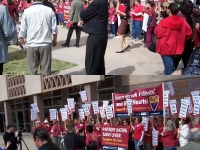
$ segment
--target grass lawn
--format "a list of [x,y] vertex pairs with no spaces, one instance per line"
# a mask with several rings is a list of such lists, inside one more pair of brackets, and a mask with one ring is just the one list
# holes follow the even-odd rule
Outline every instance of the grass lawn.
[[[8,62],[5,63],[4,68],[3,74],[6,75],[26,75],[28,74],[27,65],[27,61],[26,52],[22,51],[23,50],[16,49],[9,47],[8,52]],[[73,67],[77,65],[71,63],[58,60],[54,59],[52,59],[52,69],[51,67],[52,73],[58,72],[62,70],[68,69]],[[41,74],[40,67],[38,69],[38,74]]]

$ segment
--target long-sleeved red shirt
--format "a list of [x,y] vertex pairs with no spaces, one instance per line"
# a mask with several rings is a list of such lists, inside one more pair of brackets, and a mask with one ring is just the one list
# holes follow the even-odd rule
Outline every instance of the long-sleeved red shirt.
[[14,17],[19,17],[18,10],[17,11],[17,7],[14,3],[13,5],[6,5],[10,14],[13,20],[14,19],[16,18]]

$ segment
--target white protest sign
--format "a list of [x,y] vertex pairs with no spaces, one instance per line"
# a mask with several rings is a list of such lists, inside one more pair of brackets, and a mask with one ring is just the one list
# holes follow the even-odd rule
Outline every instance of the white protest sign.
[[35,109],[38,113],[39,111],[39,109],[37,103],[32,103],[34,104],[31,104],[32,109]]
[[62,121],[64,121],[68,120],[68,109],[66,108],[60,108],[60,112]]
[[88,106],[89,105],[83,104],[82,107],[84,111],[85,115],[86,116],[90,116],[90,112]]
[[147,31],[147,24],[149,16],[147,13],[144,13],[143,18],[142,31],[143,29],[146,33]]
[[57,109],[49,109],[50,115],[50,120],[52,120],[50,121],[57,120]]
[[101,118],[105,118],[106,117],[105,113],[105,109],[104,111],[103,107],[99,107],[100,113]]
[[64,105],[64,106],[67,110],[68,114],[71,114],[71,112],[69,108],[68,109],[68,105]]
[[142,123],[144,127],[144,131],[148,131],[148,124],[149,118],[147,117],[142,117]]
[[177,104],[176,100],[171,100],[169,101],[171,114],[176,114],[177,112]]
[[156,131],[153,127],[152,134],[152,146],[157,147],[158,145],[158,131]]
[[68,104],[68,108],[71,110],[75,108],[74,105],[74,98],[67,98]]
[[189,107],[188,103],[187,103],[184,101],[182,101],[181,104],[179,115],[180,118],[186,118],[187,117],[188,105]]
[[188,105],[189,105],[188,109],[188,113],[191,114],[193,113],[193,108],[192,104],[191,97],[184,97],[184,100],[187,101]]
[[94,114],[99,114],[99,108],[98,101],[93,101],[91,102],[92,104]]
[[113,114],[112,105],[111,107],[110,105],[106,107],[106,118],[108,119],[112,119],[114,117]]
[[83,109],[78,109],[79,115],[79,119],[84,120],[85,118],[85,114]]
[[194,106],[193,114],[195,115],[199,115],[200,113],[200,96],[193,96]]
[[31,121],[36,121],[37,119],[37,110],[36,109],[32,109],[30,110],[31,116]]
[[91,110],[91,104],[84,104],[88,107],[89,111]]
[[88,101],[87,95],[86,91],[80,91],[79,93],[81,97],[82,102],[84,102]]
[[103,101],[103,108],[101,108],[105,110],[105,107],[107,107],[109,103],[109,101]]
[[129,115],[131,115],[133,113],[132,100],[133,99],[126,99],[127,106],[128,114]]
[[169,108],[165,108],[165,117],[167,118],[171,118],[170,113],[170,112]]
[[164,103],[163,101],[164,107],[169,107],[169,91],[164,91]]
[[172,96],[175,94],[172,82],[167,82],[168,87],[169,91],[169,94]]

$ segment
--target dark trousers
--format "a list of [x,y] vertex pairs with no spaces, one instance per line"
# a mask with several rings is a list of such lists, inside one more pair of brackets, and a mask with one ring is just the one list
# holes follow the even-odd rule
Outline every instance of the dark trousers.
[[184,68],[185,70],[186,67],[188,62],[193,51],[194,42],[191,41],[191,39],[187,40],[185,43],[184,50],[182,54],[183,55],[177,55],[174,61],[174,66],[176,70],[178,66],[181,59],[181,57],[183,62]]
[[4,74],[3,73],[3,63],[0,63],[0,75]]
[[158,146],[157,148],[156,146],[156,150],[163,150],[164,146],[163,148],[163,143],[160,143],[159,141]]
[[104,57],[107,45],[108,37],[107,35],[89,35],[87,40],[86,49],[86,53],[85,64],[86,74],[89,75],[105,75],[105,66]]
[[76,45],[79,45],[81,33],[81,29],[83,28],[77,26],[78,23],[73,23],[73,27],[68,30],[68,33],[66,41],[67,46],[68,45],[70,45],[70,40],[74,30],[75,28],[76,34]]
[[59,25],[58,16],[58,14],[56,14],[56,17],[57,25]]

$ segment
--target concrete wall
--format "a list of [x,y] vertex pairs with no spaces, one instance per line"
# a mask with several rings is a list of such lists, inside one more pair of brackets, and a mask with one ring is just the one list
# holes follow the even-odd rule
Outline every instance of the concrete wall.
[[27,97],[28,95],[32,95],[37,94],[42,92],[41,76],[39,75],[28,75],[26,76],[25,77],[25,83],[26,93]]
[[94,82],[102,80],[104,80],[104,76],[102,75],[71,75],[72,82],[72,86],[83,84]]
[[8,93],[7,88],[6,76],[4,75],[0,75],[0,101],[7,100],[8,98],[8,97],[7,91]]

